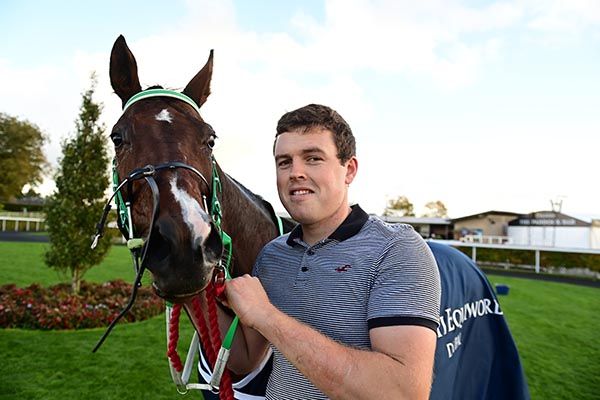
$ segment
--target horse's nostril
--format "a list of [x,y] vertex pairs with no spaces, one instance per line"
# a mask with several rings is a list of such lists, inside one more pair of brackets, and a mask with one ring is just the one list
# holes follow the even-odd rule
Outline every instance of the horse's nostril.
[[204,243],[203,248],[204,253],[210,253],[216,261],[221,257],[223,250],[223,246],[219,231],[213,223],[211,223],[211,228],[210,233],[208,237]]
[[162,261],[168,257],[171,251],[171,247],[169,239],[164,236],[160,233],[160,228],[155,227],[152,232],[150,243],[151,256],[154,262],[158,262]]

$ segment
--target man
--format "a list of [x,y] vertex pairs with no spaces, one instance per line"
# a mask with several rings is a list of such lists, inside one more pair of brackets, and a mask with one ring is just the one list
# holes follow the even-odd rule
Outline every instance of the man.
[[439,312],[440,284],[436,265],[428,246],[411,227],[406,225],[389,225],[374,217],[370,217],[357,205],[349,207],[348,190],[358,171],[354,137],[349,126],[338,113],[326,106],[312,104],[286,114],[279,120],[274,147],[278,193],[285,208],[299,224],[291,233],[278,238],[265,246],[255,263],[254,278],[247,275],[232,280],[226,284],[227,302],[243,323],[243,333],[235,341],[229,366],[235,372],[249,372],[272,344],[274,353],[273,368],[265,397],[276,399],[305,399],[332,398],[355,399],[427,399],[430,391]]

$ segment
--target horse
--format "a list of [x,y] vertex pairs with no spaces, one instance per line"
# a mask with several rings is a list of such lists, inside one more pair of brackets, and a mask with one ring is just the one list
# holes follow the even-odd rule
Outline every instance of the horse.
[[[183,162],[196,169],[205,177],[213,176],[213,167],[221,178],[222,230],[234,237],[244,239],[233,241],[233,274],[250,273],[253,261],[264,244],[278,235],[277,227],[273,222],[272,213],[238,183],[224,174],[218,163],[212,163],[212,150],[217,136],[212,128],[191,105],[172,97],[156,96],[133,104],[127,108],[114,126],[110,135],[115,148],[116,170],[120,176],[126,176],[133,170],[148,165],[157,165],[174,161]],[[187,168],[166,169],[156,176],[160,206],[154,224],[151,225],[152,192],[140,181],[134,182],[130,190],[124,189],[124,196],[131,199],[133,228],[138,235],[150,237],[152,244],[147,251],[147,265],[153,276],[153,286],[159,296],[171,300],[193,296],[204,289],[222,252],[218,231],[200,199],[213,191],[206,179],[202,180]],[[112,86],[124,106],[133,96],[142,92],[137,73],[137,62],[121,35],[113,46],[110,62],[110,78]],[[201,108],[210,94],[210,84],[213,67],[212,51],[206,63],[182,91]]]
[[[142,255],[138,271],[146,267],[152,273],[154,289],[159,296],[169,301],[182,303],[211,287],[211,282],[226,249],[225,231],[231,238],[231,272],[233,276],[250,273],[260,249],[279,234],[277,219],[271,205],[225,173],[215,159],[212,151],[217,135],[209,124],[200,116],[200,109],[210,95],[210,85],[213,68],[213,51],[202,69],[194,76],[180,94],[157,87],[142,90],[138,77],[136,60],[122,35],[115,40],[110,59],[110,78],[113,89],[122,101],[124,111],[109,135],[115,147],[115,192],[121,193],[120,228]],[[429,244],[440,267],[443,297],[440,321],[445,324],[439,328],[432,398],[459,398],[466,394],[486,394],[486,398],[495,398],[487,388],[493,368],[480,368],[471,375],[479,375],[464,388],[460,383],[460,371],[466,374],[465,362],[476,366],[471,358],[461,356],[468,348],[476,350],[475,340],[470,338],[474,325],[483,326],[484,316],[473,310],[469,299],[482,300],[488,308],[495,297],[485,277],[477,273],[461,253]],[[508,348],[511,352],[510,363],[521,372],[518,356],[514,357],[514,343],[508,332]],[[500,312],[488,315],[502,321],[493,329],[509,330]],[[187,308],[196,330],[203,331],[193,311]],[[269,363],[264,361],[262,371],[255,378],[268,376]],[[466,322],[464,309],[471,310],[471,318]],[[458,324],[462,335],[457,339]],[[294,225],[288,221],[287,231]],[[463,307],[460,312],[454,313],[458,307]],[[497,359],[503,356],[491,354]],[[451,313],[445,322],[446,313]]]
[[[234,276],[251,273],[254,261],[262,247],[279,234],[277,218],[271,205],[225,173],[213,156],[213,149],[217,135],[211,126],[201,118],[199,110],[209,97],[213,65],[212,50],[205,65],[189,82],[181,93],[165,90],[157,86],[142,91],[137,71],[137,63],[122,34],[114,43],[110,59],[110,79],[112,87],[121,100],[124,112],[109,133],[115,149],[114,173],[116,185],[123,177],[127,177],[115,191],[124,206],[120,211],[119,227],[129,242],[139,241],[135,244],[142,255],[138,271],[148,268],[152,275],[152,285],[157,295],[170,302],[179,303],[196,296],[208,287],[224,253],[224,232],[233,239],[231,243],[229,272]],[[292,225],[286,220],[287,230]]]

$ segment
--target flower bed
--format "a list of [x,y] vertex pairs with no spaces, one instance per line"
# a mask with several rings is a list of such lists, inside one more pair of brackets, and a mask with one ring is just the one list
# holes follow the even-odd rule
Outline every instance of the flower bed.
[[[13,284],[0,286],[0,328],[19,328],[49,330],[106,327],[119,313],[127,303],[133,286],[121,280],[116,280],[100,284],[82,282],[79,295],[70,294],[70,285],[65,283],[46,288],[36,284],[23,288],[18,288]],[[153,293],[149,288],[141,287],[138,292],[134,306],[121,320],[131,322],[144,320],[159,314],[164,311],[164,302]]]

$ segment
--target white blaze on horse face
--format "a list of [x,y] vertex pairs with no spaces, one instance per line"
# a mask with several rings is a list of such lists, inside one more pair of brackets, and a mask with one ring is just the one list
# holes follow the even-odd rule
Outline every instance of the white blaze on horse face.
[[154,117],[158,121],[165,121],[169,123],[171,123],[173,118],[167,109],[164,109]]
[[193,242],[195,246],[202,245],[208,237],[211,229],[210,222],[210,218],[206,212],[202,208],[198,201],[192,197],[184,190],[178,188],[176,177],[172,177],[169,182],[171,187],[171,191],[182,210],[182,217],[189,228],[193,237]]

